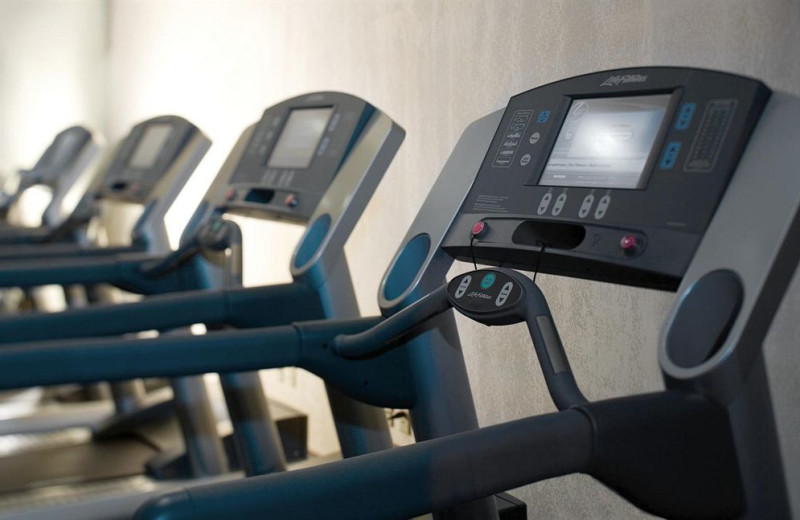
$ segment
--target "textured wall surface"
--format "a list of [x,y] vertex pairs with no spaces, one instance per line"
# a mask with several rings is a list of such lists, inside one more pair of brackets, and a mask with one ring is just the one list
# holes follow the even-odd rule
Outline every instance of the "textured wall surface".
[[[184,199],[185,209],[197,198],[242,129],[257,118],[264,107],[303,91],[329,89],[348,91],[368,99],[397,120],[409,132],[404,145],[347,247],[362,311],[376,312],[375,294],[378,282],[398,243],[464,126],[473,120],[504,105],[509,96],[547,82],[595,70],[640,65],[683,65],[713,68],[760,77],[772,87],[800,94],[800,9],[797,2],[780,0],[564,1],[506,1],[449,2],[278,2],[251,3],[113,2],[111,16],[109,134],[119,138],[133,122],[160,112],[176,112],[196,121],[217,143]],[[541,276],[541,286],[548,297],[579,380],[590,398],[601,398],[655,389],[661,385],[654,354],[659,327],[671,300],[671,294]],[[481,423],[485,425],[552,410],[522,327],[487,329],[460,319],[464,347]],[[517,491],[528,502],[531,519],[638,518],[645,516],[587,477],[578,476],[541,483]],[[264,281],[276,269],[284,271],[292,245],[260,241],[265,229],[247,222],[246,237],[248,282]],[[281,371],[272,387],[319,416],[319,387],[310,383],[300,391],[281,389],[298,374]],[[330,448],[330,423],[314,422],[314,442],[319,452]],[[798,325],[785,319],[777,340],[795,338]]]
[[74,124],[84,124],[95,130],[102,130],[104,110],[105,64],[106,5],[99,1],[68,2],[47,0],[28,2],[17,0],[0,1],[0,170],[7,173],[32,166],[58,131]]

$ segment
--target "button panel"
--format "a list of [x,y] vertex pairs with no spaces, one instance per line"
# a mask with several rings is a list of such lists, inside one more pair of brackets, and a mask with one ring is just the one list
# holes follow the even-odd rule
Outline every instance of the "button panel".
[[481,269],[455,278],[449,283],[447,289],[451,302],[459,311],[489,315],[503,313],[521,300],[523,292],[522,286],[506,273],[493,269]]
[[[609,279],[636,286],[672,288],[685,269],[725,189],[750,134],[768,100],[769,88],[751,79],[712,71],[663,67],[598,72],[545,85],[512,96],[468,194],[454,222],[458,232],[449,235],[444,246],[448,253],[460,259],[471,260],[469,228],[478,220],[486,219],[491,228],[491,240],[484,241],[473,251],[485,260],[502,261],[504,266],[531,269],[538,243],[548,243],[549,264],[543,261],[542,271],[603,280]],[[634,186],[618,184],[611,188],[589,175],[567,186],[572,180],[541,182],[558,137],[576,101],[598,97],[630,97],[672,94],[661,118],[650,113],[653,149],[635,165],[641,176]],[[491,166],[508,136],[506,132],[515,114],[524,109],[533,112],[512,164],[502,171]],[[645,249],[630,257],[620,247],[620,239],[631,232],[642,238]],[[617,84],[618,78],[647,78],[640,84]],[[600,162],[586,166],[599,172],[616,166]],[[549,120],[541,125],[538,118],[545,109],[550,111]],[[585,158],[576,147],[573,167]],[[519,162],[524,154],[532,155],[526,167]],[[713,165],[708,175],[691,173]],[[554,162],[552,168],[568,165]],[[692,151],[697,138],[698,148]]]
[[515,155],[529,122],[533,115],[534,110],[517,110],[513,115],[506,130],[504,139],[494,159],[492,166],[494,167],[507,168],[511,166]]

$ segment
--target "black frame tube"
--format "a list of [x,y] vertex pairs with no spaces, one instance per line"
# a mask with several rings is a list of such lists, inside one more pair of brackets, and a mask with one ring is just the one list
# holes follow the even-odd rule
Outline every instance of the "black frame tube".
[[75,309],[52,313],[31,313],[0,317],[0,351],[6,346],[2,344],[117,335],[148,330],[167,330],[189,326],[196,323],[213,324],[225,324],[241,328],[262,327],[285,324],[300,320],[318,319],[322,316],[318,295],[304,284],[291,283],[272,286],[193,291],[148,297],[138,302],[115,304],[98,304],[87,308]]
[[589,419],[576,409],[511,422],[302,470],[180,490],[149,501],[136,513],[135,520],[196,520],[230,518],[241,520],[271,518],[291,518],[295,520],[364,520],[403,519],[452,507],[532,482],[572,473],[587,471],[591,462],[593,433]]

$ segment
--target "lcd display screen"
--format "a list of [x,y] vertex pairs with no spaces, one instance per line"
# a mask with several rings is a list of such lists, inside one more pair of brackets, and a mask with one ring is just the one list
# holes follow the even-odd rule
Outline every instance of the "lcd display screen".
[[142,169],[149,169],[154,166],[164,145],[168,139],[172,130],[172,125],[168,124],[151,124],[146,127],[130,158],[128,165],[133,168]]
[[665,116],[671,94],[626,97],[581,99],[573,100],[539,182],[540,185],[633,189],[641,187],[643,174]]
[[329,120],[334,110],[331,106],[324,108],[317,108],[295,109],[291,111],[271,154],[266,165],[271,168],[294,168],[303,169],[309,167]]

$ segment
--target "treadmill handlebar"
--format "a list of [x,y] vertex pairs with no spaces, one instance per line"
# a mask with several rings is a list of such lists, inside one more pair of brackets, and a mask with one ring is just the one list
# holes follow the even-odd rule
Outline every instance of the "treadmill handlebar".
[[401,344],[399,340],[428,320],[452,307],[471,319],[490,326],[526,322],[544,376],[551,396],[558,409],[563,410],[587,401],[577,385],[545,297],[536,284],[521,273],[510,269],[493,268],[474,271],[459,276],[369,330],[351,336],[339,335],[332,341],[331,348],[334,353],[347,359],[360,359],[376,355]]
[[[165,335],[148,339],[95,338],[8,344],[0,346],[0,389],[7,389],[75,383],[126,380],[147,377],[176,377],[202,374],[210,372],[229,373],[294,366],[306,369],[320,376],[346,394],[368,403],[394,408],[408,408],[414,404],[415,395],[404,352],[399,349],[369,360],[350,361],[333,354],[327,346],[337,334],[353,334],[374,326],[381,317],[296,322],[280,326],[210,332],[204,335]],[[235,305],[247,306],[243,299]]]
[[7,227],[0,229],[0,246],[6,246],[28,244],[37,244],[45,242],[49,239],[52,230],[46,227]]
[[443,285],[427,295],[392,316],[387,318],[374,327],[358,334],[337,336],[331,343],[331,350],[339,356],[350,359],[356,359],[365,358],[379,353],[387,349],[400,344],[397,340],[430,319],[450,309],[451,305],[447,293],[447,286]]
[[139,245],[112,247],[89,247],[77,244],[67,243],[46,243],[33,245],[31,244],[21,245],[11,248],[0,248],[0,267],[6,262],[16,262],[27,259],[36,260],[53,260],[72,257],[84,258],[110,257],[119,255],[144,252],[144,248]]
[[228,517],[244,520],[267,518],[291,518],[295,520],[371,520],[409,518],[452,507],[513,488],[572,473],[588,473],[643,510],[667,518],[705,519],[738,517],[744,509],[741,481],[726,412],[700,396],[679,392],[663,392],[584,404],[569,410],[519,420],[301,470],[181,489],[151,499],[136,512],[135,520],[209,520]]
[[99,304],[86,308],[66,310],[61,312],[20,314],[0,318],[0,340],[3,344],[37,341],[56,340],[117,335],[152,330],[166,330],[199,323],[212,323],[225,321],[225,292],[193,291],[188,293],[150,297],[137,302],[125,303]]
[[286,306],[295,310],[291,318],[310,319],[315,317],[319,303],[315,293],[302,284],[291,283],[273,286],[246,288],[237,287],[214,291],[189,291],[182,293],[149,297],[140,301],[128,303],[95,305],[87,308],[66,310],[61,312],[24,314],[0,317],[0,345],[0,349],[14,343],[108,336],[152,330],[168,330],[200,323],[208,325],[224,324],[242,327],[261,327],[286,324],[287,320],[277,309]]
[[145,263],[141,269],[142,273],[151,277],[162,276],[173,272],[186,262],[190,260],[200,252],[206,250],[219,252],[241,244],[242,240],[241,232],[234,222],[224,220],[218,215],[199,229],[191,238],[180,245],[178,249],[161,258]]
[[546,298],[536,284],[526,276],[512,269],[500,268],[488,268],[473,271],[460,275],[449,282],[447,290],[452,306],[467,317],[486,325],[505,325],[523,322],[527,324],[534,348],[551,397],[559,410],[586,403],[586,399],[577,385]]
[[[576,411],[521,420],[305,469],[220,484],[187,488],[152,499],[136,512],[135,520],[208,520],[228,517],[243,520],[270,518],[291,518],[295,520],[373,520],[409,518],[454,506],[521,485],[532,479],[539,480],[588,469],[591,452],[591,428],[586,418]],[[519,453],[548,453],[548,458],[520,457]]]
[[166,275],[173,271],[178,267],[192,258],[200,251],[202,245],[194,238],[185,244],[181,244],[177,250],[173,251],[162,257],[156,258],[144,263],[140,268],[141,273],[149,277],[156,277]]
[[62,257],[49,260],[34,260],[6,261],[0,262],[0,287],[29,287],[52,284],[61,285],[103,283],[113,283],[127,275],[138,273],[141,263],[153,258],[153,254],[141,253],[132,254],[92,256]]

